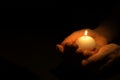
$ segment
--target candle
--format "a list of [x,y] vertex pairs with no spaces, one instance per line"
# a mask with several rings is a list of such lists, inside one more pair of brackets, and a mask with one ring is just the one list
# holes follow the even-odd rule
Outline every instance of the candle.
[[90,36],[87,35],[88,31],[86,29],[84,35],[80,37],[76,40],[76,44],[83,50],[86,50],[94,48],[96,44],[95,40]]

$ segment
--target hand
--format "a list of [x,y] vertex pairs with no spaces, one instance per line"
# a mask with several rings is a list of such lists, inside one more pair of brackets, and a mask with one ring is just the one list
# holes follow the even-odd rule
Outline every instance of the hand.
[[85,59],[81,59],[83,60],[79,62],[84,66],[94,63],[98,63],[97,62],[105,59],[106,58],[107,60],[104,65],[101,65],[102,68],[104,68],[104,67],[109,65],[111,63],[116,59],[119,57],[120,57],[120,50],[119,52],[120,47],[118,45],[114,44],[106,44],[108,43],[106,38],[99,34],[93,30],[88,29],[90,30],[88,30],[88,35],[94,38],[96,42],[97,45],[95,49],[90,50],[86,51],[82,51],[82,54],[81,52],[81,48],[77,46],[77,44],[75,43],[78,38],[84,35],[85,29],[77,31],[74,32],[66,38],[65,38],[61,44],[57,44],[57,48],[58,48],[60,52],[64,54],[68,49],[71,50],[71,48],[75,48],[75,50],[73,54],[81,54],[85,56],[87,55],[88,57]]
[[100,69],[102,69],[106,67],[112,63],[114,61],[120,57],[120,46],[119,46],[116,44],[109,44],[102,46],[97,53],[84,60],[82,60],[82,65],[86,65],[90,64],[95,63],[102,60],[106,59],[108,60],[104,63],[105,64],[100,67]]
[[106,38],[104,38],[104,37],[100,35],[96,32],[93,30],[87,29],[88,31],[88,35],[94,38],[96,42],[96,48],[95,49],[91,49],[86,51],[82,51],[80,47],[77,46],[76,41],[78,38],[84,35],[85,29],[77,31],[74,32],[66,38],[65,38],[61,44],[57,44],[57,48],[58,48],[60,52],[64,53],[66,49],[67,47],[67,49],[72,47],[73,49],[73,47],[76,48],[75,53],[79,53],[78,54],[82,52],[84,56],[85,55],[92,55],[98,51],[100,47],[108,43],[107,42]]

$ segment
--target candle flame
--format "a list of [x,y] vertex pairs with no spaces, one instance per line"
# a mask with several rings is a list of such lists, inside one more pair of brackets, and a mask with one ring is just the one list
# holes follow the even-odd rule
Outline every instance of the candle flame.
[[85,34],[83,35],[87,36],[88,32],[89,31],[85,30]]

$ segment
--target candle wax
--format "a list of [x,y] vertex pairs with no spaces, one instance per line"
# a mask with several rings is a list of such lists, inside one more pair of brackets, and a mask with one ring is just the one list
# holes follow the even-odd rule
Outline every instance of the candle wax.
[[82,49],[86,49],[84,50],[94,48],[96,44],[94,39],[90,36],[85,35],[83,36],[82,36],[79,38],[78,39],[76,42],[78,46]]

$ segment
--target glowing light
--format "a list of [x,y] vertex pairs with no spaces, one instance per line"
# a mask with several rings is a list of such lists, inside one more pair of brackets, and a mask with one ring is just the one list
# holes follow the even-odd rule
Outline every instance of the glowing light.
[[90,49],[95,47],[96,45],[95,39],[94,39],[90,36],[88,36],[88,32],[89,31],[85,30],[84,36],[79,37],[76,42],[78,46],[82,49]]

